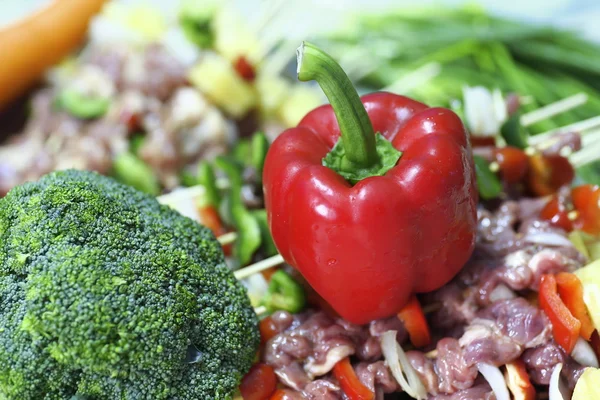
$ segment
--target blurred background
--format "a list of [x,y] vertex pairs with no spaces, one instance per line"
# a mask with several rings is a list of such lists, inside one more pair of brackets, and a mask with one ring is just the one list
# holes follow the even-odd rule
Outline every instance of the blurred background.
[[19,183],[36,178],[52,170],[72,167],[98,170],[155,194],[196,183],[197,163],[228,151],[247,155],[247,139],[260,130],[271,140],[286,128],[294,126],[307,111],[327,101],[316,84],[298,82],[295,76],[295,51],[301,40],[311,40],[337,59],[361,93],[383,89],[410,96],[433,106],[452,107],[463,119],[473,137],[501,138],[502,127],[524,113],[519,123],[533,136],[573,130],[586,135],[582,143],[589,149],[577,156],[578,171],[593,182],[600,176],[592,144],[600,144],[600,30],[596,23],[600,18],[600,3],[595,0],[428,1],[374,0],[237,0],[167,1],[111,0],[3,0],[0,4],[0,89],[0,195]]

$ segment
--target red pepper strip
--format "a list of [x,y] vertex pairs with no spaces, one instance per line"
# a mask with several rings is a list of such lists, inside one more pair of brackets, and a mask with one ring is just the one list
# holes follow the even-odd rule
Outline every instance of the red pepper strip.
[[529,378],[524,362],[518,359],[506,364],[505,380],[510,391],[513,395],[513,400],[535,400],[536,396],[536,391]]
[[570,183],[574,179],[575,173],[573,168],[568,159],[559,155],[552,155],[536,154],[529,157],[529,165],[527,181],[530,192],[536,196],[544,196],[556,193],[560,187]]
[[202,224],[210,229],[216,236],[221,235],[225,232],[224,231],[222,223],[218,213],[212,206],[206,206],[202,207],[198,207],[198,211]]
[[408,332],[412,344],[418,348],[426,346],[431,343],[431,337],[429,328],[421,306],[418,300],[415,296],[412,296],[410,300],[398,314],[398,317],[403,323]]
[[547,274],[542,276],[539,289],[539,305],[549,318],[552,324],[553,335],[556,342],[570,355],[578,339],[580,332],[581,322],[574,317],[559,296],[558,292],[556,279],[554,275]]
[[495,155],[495,159],[499,166],[500,175],[504,181],[510,184],[515,184],[521,182],[527,173],[528,165],[528,158],[524,151],[515,147],[507,146],[496,150]]
[[[212,231],[215,236],[219,236],[228,233],[223,224],[217,210],[213,206],[208,205],[198,208],[198,212],[203,225],[207,227]],[[230,255],[232,250],[232,244],[228,244],[223,246],[223,251],[226,256]]]
[[[317,108],[304,117],[297,128],[289,129],[277,137],[269,149],[264,168],[263,180],[266,209],[273,239],[285,261],[299,270],[314,289],[346,320],[358,324],[396,315],[413,293],[428,292],[441,287],[454,277],[470,257],[474,246],[476,226],[477,191],[472,157],[465,129],[459,117],[448,109],[432,108],[406,97],[384,92],[370,94],[360,98],[340,66],[326,54],[306,42],[299,51],[299,79],[303,81],[316,79],[332,104]],[[392,158],[401,151],[401,159]]]
[[596,235],[600,234],[600,189],[598,186],[588,184],[576,187],[571,191],[571,195],[574,208],[578,213],[577,218],[572,222],[575,229],[581,230],[587,233]]
[[335,377],[338,381],[343,391],[350,400],[374,400],[374,393],[361,383],[356,374],[348,358],[345,358],[337,363],[334,367],[333,372]]
[[239,387],[240,392],[244,400],[268,400],[275,391],[276,390],[277,380],[273,368],[267,364],[259,363],[252,366],[249,372],[244,377]]
[[589,316],[587,308],[583,299],[583,285],[577,276],[571,273],[565,272],[561,272],[555,276],[558,292],[561,299],[573,316],[581,322],[580,334],[582,338],[589,341],[594,330],[594,326]]

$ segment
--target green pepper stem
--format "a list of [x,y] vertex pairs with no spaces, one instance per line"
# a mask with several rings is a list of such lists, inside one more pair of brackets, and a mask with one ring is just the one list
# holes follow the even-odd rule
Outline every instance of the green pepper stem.
[[356,90],[348,77],[339,64],[330,56],[312,44],[304,42],[297,50],[298,76],[299,81],[306,81],[315,80],[322,89],[329,101],[334,111],[340,128],[341,136],[346,158],[351,162],[362,167],[369,167],[379,163],[379,157],[377,152],[373,126]]

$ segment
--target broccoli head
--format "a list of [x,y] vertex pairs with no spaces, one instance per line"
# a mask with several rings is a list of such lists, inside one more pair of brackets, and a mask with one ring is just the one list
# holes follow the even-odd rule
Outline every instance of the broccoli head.
[[249,370],[259,343],[257,320],[244,289],[227,267],[220,247],[210,230],[160,204],[152,197],[92,172],[64,171],[50,174],[37,181],[14,188],[0,203],[0,399],[99,399],[230,399],[244,374]]

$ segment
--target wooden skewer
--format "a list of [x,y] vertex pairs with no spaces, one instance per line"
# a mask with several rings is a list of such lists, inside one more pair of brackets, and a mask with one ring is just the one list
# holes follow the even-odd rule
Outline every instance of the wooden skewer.
[[264,306],[259,306],[254,308],[255,313],[259,316],[266,313],[267,312],[267,308]]
[[521,124],[526,127],[559,114],[580,106],[586,103],[588,99],[587,93],[579,93],[578,94],[571,96],[537,109],[521,116]]
[[227,233],[222,235],[218,237],[217,236],[217,241],[223,246],[233,243],[237,238],[237,233],[235,232],[229,232]]
[[529,144],[534,145],[542,143],[551,138],[555,135],[559,133],[563,133],[571,131],[582,132],[590,129],[595,128],[600,126],[600,116],[597,116],[587,119],[555,129],[533,136],[529,140]]
[[591,147],[584,148],[574,153],[569,156],[569,160],[574,167],[576,168],[592,162],[598,160],[600,157],[600,149],[596,146],[589,146]]
[[234,272],[235,277],[239,280],[246,278],[256,273],[269,269],[273,267],[285,263],[283,258],[279,253],[277,255],[270,257],[248,266],[238,270]]

